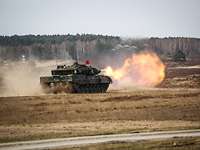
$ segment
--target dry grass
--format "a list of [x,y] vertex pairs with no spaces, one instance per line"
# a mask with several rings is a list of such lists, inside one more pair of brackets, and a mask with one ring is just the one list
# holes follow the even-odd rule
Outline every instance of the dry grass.
[[105,94],[76,94],[58,95],[38,96],[16,97],[12,97],[0,98],[1,105],[0,108],[0,125],[19,124],[51,123],[59,122],[64,120],[70,122],[77,122],[111,120],[159,120],[180,120],[182,119],[190,121],[199,121],[200,117],[200,101],[199,103],[200,95],[200,90],[176,90],[140,90],[125,92],[112,92]]
[[129,90],[121,92],[117,91],[111,91],[105,94],[77,94],[55,95],[32,96],[20,97],[0,97],[0,138],[1,142],[19,140],[25,140],[46,138],[75,136],[103,134],[146,131],[184,129],[200,128],[200,90],[196,89],[150,89],[146,90],[137,89],[133,90]]
[[112,120],[130,120],[134,121],[143,120],[155,120],[159,121],[164,120],[177,120],[200,121],[200,90],[185,90],[177,89],[179,90],[172,89],[162,90],[156,89],[158,90],[138,90],[126,92],[112,92],[105,94],[78,94],[56,95],[41,96],[13,97],[0,98],[0,125],[26,124],[49,123],[54,123],[62,121],[75,122],[82,122]]
[[177,64],[174,66],[169,63],[167,66],[166,73],[166,77],[163,83],[161,83],[160,87],[171,88],[200,88],[200,68],[198,62],[195,63],[191,61],[190,62],[180,63],[182,64]]
[[143,132],[166,130],[187,129],[191,129],[200,128],[200,123],[196,121],[172,121],[168,120],[170,121],[106,121],[90,122],[78,123],[80,122],[72,123],[64,122],[45,124],[38,124],[28,125],[30,124],[22,125],[21,125],[0,126],[0,134],[1,132],[0,142],[5,142],[19,140],[30,140],[47,138],[68,137],[80,136],[89,135],[94,135],[120,133],[128,133]]
[[200,138],[198,137],[194,137],[196,138],[174,138],[162,140],[154,140],[146,141],[128,142],[114,142],[98,144],[95,144],[87,146],[69,148],[61,149],[64,150],[69,150],[67,149],[74,150],[123,150],[121,149],[126,150],[199,150],[200,148]]

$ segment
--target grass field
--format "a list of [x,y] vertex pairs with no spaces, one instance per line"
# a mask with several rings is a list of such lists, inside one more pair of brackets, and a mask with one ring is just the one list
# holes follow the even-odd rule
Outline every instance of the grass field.
[[16,97],[0,97],[0,141],[3,142],[20,140],[41,139],[46,138],[63,137],[89,135],[104,134],[119,133],[136,132],[147,131],[164,130],[187,129],[200,128],[200,89],[148,89],[144,90],[138,89],[133,90],[115,91],[111,91],[105,94],[70,94],[34,96]]

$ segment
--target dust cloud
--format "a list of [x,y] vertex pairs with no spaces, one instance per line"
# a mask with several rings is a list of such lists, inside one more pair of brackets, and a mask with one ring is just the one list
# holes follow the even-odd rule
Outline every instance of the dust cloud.
[[49,61],[28,60],[26,61],[12,61],[8,62],[3,66],[1,66],[0,77],[0,96],[26,96],[39,95],[44,94],[42,89],[40,85],[40,76],[47,76],[51,75],[51,69],[55,69],[57,63],[58,64],[68,64],[72,62],[68,61],[62,61],[56,60],[58,61],[53,60]]
[[[72,64],[75,60],[69,59],[45,60],[45,61],[33,59],[29,60],[13,61],[8,62],[5,64],[0,66],[0,96],[25,96],[40,95],[44,93],[40,85],[40,76],[51,76],[51,70],[56,68],[56,65],[64,64],[68,65]],[[113,67],[108,63],[106,68],[102,70],[102,74],[110,76],[114,81],[110,88],[115,89],[131,88],[142,87],[153,87],[157,85],[162,82],[165,76],[165,66],[156,53],[149,51],[144,51],[137,53],[133,53],[122,60],[122,66],[120,61],[115,61],[117,67]],[[117,56],[120,58],[120,54]]]

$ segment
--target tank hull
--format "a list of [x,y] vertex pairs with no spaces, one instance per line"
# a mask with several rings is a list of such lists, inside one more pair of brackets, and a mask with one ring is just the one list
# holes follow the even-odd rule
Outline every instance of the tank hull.
[[87,93],[105,93],[107,90],[109,86],[109,85],[112,81],[110,77],[102,75],[98,75],[94,76],[93,75],[89,76],[83,75],[69,75],[65,76],[52,76],[40,77],[40,83],[45,93]]

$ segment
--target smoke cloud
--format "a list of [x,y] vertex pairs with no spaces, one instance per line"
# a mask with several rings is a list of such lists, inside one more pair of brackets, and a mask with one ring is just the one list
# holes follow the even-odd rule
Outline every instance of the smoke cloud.
[[28,60],[24,61],[17,61],[7,62],[7,64],[2,67],[1,66],[0,81],[1,79],[0,86],[0,96],[28,96],[44,94],[42,89],[40,85],[40,76],[50,76],[51,74],[51,70],[56,68],[56,64],[68,64],[72,63],[72,60],[65,61],[63,60],[53,60],[45,61],[31,60]]

